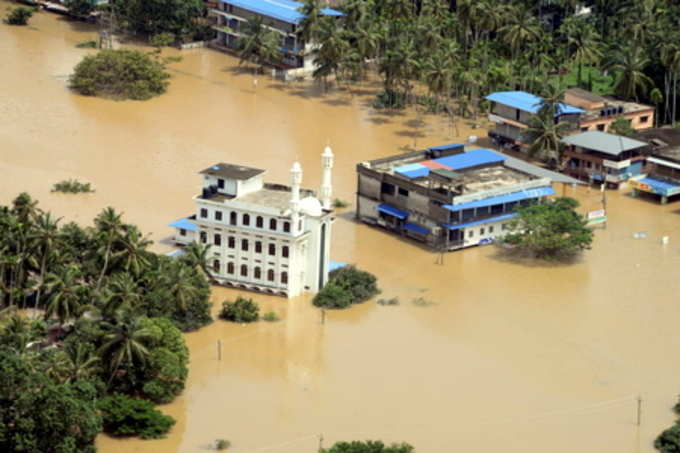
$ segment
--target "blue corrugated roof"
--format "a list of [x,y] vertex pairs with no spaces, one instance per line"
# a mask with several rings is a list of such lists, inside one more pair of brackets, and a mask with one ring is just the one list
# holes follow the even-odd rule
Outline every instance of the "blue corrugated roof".
[[[220,0],[221,3],[230,4],[243,9],[254,12],[258,14],[280,20],[287,23],[296,24],[300,23],[304,16],[299,10],[304,4],[291,0]],[[339,11],[328,8],[323,8],[322,14],[328,16],[343,16],[344,14]]]
[[505,157],[498,154],[488,149],[475,149],[467,152],[455,155],[434,159],[434,161],[452,169],[454,171],[486,164],[505,161]]
[[398,170],[395,169],[396,172],[411,179],[413,179],[428,176],[430,171],[427,167],[421,166],[418,168],[404,171]]
[[186,218],[181,218],[169,224],[168,226],[172,227],[186,230],[191,231],[195,231],[198,229],[197,225],[196,225]]
[[677,188],[679,186],[657,179],[648,176],[638,179],[638,181],[648,185],[656,192],[664,195],[671,189]]
[[403,220],[409,216],[409,213],[407,212],[392,206],[388,204],[380,204],[377,208],[379,211],[398,218]]
[[500,216],[483,219],[462,224],[453,225],[449,224],[444,224],[444,227],[450,230],[455,230],[484,224],[493,223],[505,220],[512,219],[518,215],[515,213],[511,213],[509,214],[505,214]]
[[429,150],[438,151],[442,151],[460,148],[464,148],[464,144],[450,144],[446,145],[442,145],[434,147],[430,147]]
[[406,222],[404,225],[405,228],[420,234],[422,234],[426,235],[430,233],[430,229],[418,225]]
[[461,204],[455,205],[443,205],[443,207],[451,211],[459,211],[465,209],[484,207],[506,203],[514,202],[532,198],[537,198],[545,196],[554,195],[555,192],[551,185],[542,187],[506,194]]
[[[539,111],[540,105],[543,100],[538,96],[522,91],[507,91],[505,92],[498,92],[487,95],[485,99],[535,114]],[[560,114],[574,114],[585,113],[585,111],[576,107],[564,103],[560,103],[558,109]]]

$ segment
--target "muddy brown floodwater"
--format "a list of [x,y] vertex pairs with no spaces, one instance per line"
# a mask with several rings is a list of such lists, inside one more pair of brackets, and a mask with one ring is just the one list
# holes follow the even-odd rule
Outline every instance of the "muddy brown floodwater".
[[[334,260],[356,263],[379,276],[384,298],[399,297],[399,306],[381,306],[372,301],[343,312],[329,312],[324,325],[307,298],[289,300],[256,296],[266,309],[280,313],[283,321],[243,326],[218,322],[186,337],[191,350],[190,378],[183,396],[161,409],[179,421],[168,437],[158,441],[116,440],[101,435],[97,443],[103,453],[208,451],[214,439],[229,438],[234,452],[314,453],[321,433],[326,447],[336,440],[373,438],[413,443],[419,453],[452,452],[560,453],[651,452],[653,436],[673,422],[671,407],[680,391],[680,277],[680,202],[661,207],[652,201],[630,199],[625,191],[608,193],[610,221],[606,230],[597,230],[595,247],[575,264],[547,266],[506,261],[491,246],[446,254],[444,266],[435,264],[436,256],[411,243],[352,221],[351,207],[337,214],[332,251]],[[219,160],[267,168],[269,180],[287,182],[289,166],[296,158],[303,164],[305,186],[316,188],[320,180],[320,151],[330,141],[336,155],[334,195],[353,202],[356,162],[397,153],[402,147],[436,145],[486,133],[459,124],[459,137],[451,137],[445,120],[427,115],[420,129],[413,113],[389,114],[374,112],[368,105],[374,85],[358,86],[352,96],[343,92],[326,94],[308,84],[283,84],[261,76],[255,90],[251,75],[237,72],[235,59],[206,49],[182,52],[183,61],[172,65],[172,82],[168,94],[146,102],[118,102],[77,96],[66,89],[66,78],[80,58],[91,51],[74,48],[78,42],[97,38],[94,28],[40,12],[27,27],[0,26],[0,203],[7,203],[21,191],[29,191],[43,206],[66,219],[87,223],[104,207],[112,205],[150,234],[158,252],[168,251],[169,221],[192,212],[192,199],[200,183],[197,171]],[[50,194],[51,184],[68,177],[93,182],[97,193],[86,195]],[[597,208],[599,193],[566,188],[566,194],[580,199],[586,208]],[[235,292],[216,288],[212,294],[216,304]],[[636,425],[636,396],[642,396],[642,424]],[[217,360],[216,341],[224,343],[222,361]],[[640,230],[648,234],[647,238],[632,238]],[[664,247],[659,239],[670,235],[670,243]],[[10,4],[0,0],[0,11]]]

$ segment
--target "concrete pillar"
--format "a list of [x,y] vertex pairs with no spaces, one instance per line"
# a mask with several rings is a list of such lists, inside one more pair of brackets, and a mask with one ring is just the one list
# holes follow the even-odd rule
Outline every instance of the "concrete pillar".
[[661,199],[661,204],[663,205],[667,204],[668,200],[668,197],[666,196],[662,196]]

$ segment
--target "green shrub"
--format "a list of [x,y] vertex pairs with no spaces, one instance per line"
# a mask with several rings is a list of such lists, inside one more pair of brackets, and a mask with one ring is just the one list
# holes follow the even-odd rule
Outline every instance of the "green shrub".
[[680,423],[676,422],[675,425],[663,431],[656,439],[654,443],[655,448],[664,453],[676,453],[680,452]]
[[118,99],[126,99],[145,100],[165,92],[169,83],[168,80],[170,76],[166,71],[163,63],[147,54],[139,51],[123,49],[119,50],[103,50],[94,55],[88,55],[77,65],[69,80],[72,89],[83,95],[104,97]]
[[77,17],[85,18],[91,13],[95,10],[96,6],[95,0],[64,0],[63,4],[68,9],[70,14]]
[[377,284],[377,280],[375,276],[367,272],[359,270],[354,266],[347,266],[333,271],[329,274],[329,281],[319,293],[314,298],[312,302],[316,307],[333,308],[346,308],[353,304],[363,302],[380,293]]
[[102,399],[97,402],[97,406],[103,418],[104,431],[115,436],[138,436],[144,439],[161,438],[170,430],[175,423],[174,419],[156,410],[151,402],[142,399],[129,397],[125,395],[117,394]]
[[354,441],[350,442],[338,442],[328,449],[321,449],[319,453],[412,453],[415,451],[413,446],[406,443],[392,444],[386,447],[382,441]]
[[239,296],[234,302],[224,301],[219,317],[225,320],[241,323],[247,323],[257,321],[259,318],[259,307],[252,299]]
[[223,439],[219,439],[215,441],[215,446],[216,450],[223,450],[228,449],[231,445],[230,441],[228,440]]
[[75,47],[78,48],[96,48],[99,46],[98,45],[97,41],[93,40],[89,40],[91,41],[84,41],[77,44],[76,45]]
[[90,183],[82,183],[76,180],[71,179],[69,180],[65,180],[54,184],[51,192],[74,193],[86,193],[95,192],[92,188]]
[[265,321],[270,322],[274,322],[279,320],[279,319],[278,315],[274,312],[268,312],[264,314],[262,318]]
[[19,7],[15,8],[10,8],[5,20],[7,24],[12,25],[27,25],[30,18],[33,14],[33,9],[25,7]]
[[336,208],[344,208],[348,206],[349,204],[349,203],[343,200],[336,198],[333,202],[333,207]]

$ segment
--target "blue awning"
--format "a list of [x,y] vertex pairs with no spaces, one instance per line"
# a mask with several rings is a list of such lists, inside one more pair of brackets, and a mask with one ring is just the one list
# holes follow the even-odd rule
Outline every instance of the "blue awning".
[[678,185],[667,182],[662,180],[647,176],[636,180],[645,184],[646,184],[652,188],[655,192],[659,194],[666,195],[668,192],[678,188]]
[[418,225],[406,222],[404,225],[405,228],[420,234],[427,235],[430,233],[430,229]]
[[464,148],[464,144],[447,144],[449,145],[444,145],[427,148],[430,150],[435,151],[442,151],[461,148]]
[[462,224],[453,225],[449,224],[443,224],[444,227],[450,230],[454,230],[461,229],[474,226],[498,222],[511,219],[517,216],[517,213],[511,213],[495,217],[483,219]]
[[399,209],[388,204],[382,204],[377,207],[378,211],[382,212],[402,220],[408,217],[409,213],[400,209]]
[[189,231],[195,231],[199,228],[187,218],[181,218],[169,224],[168,226],[176,228],[183,229]]
[[538,188],[521,191],[483,199],[471,202],[454,205],[443,205],[443,207],[451,211],[460,211],[466,209],[485,207],[507,203],[515,202],[527,199],[538,198],[556,194],[552,186],[544,186]]

